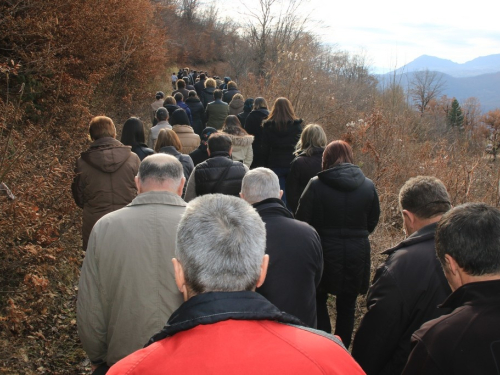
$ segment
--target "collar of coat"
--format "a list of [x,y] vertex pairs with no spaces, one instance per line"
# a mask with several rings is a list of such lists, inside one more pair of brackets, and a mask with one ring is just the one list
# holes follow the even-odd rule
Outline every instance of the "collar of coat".
[[434,239],[437,223],[433,223],[423,227],[419,230],[415,232],[407,238],[394,247],[387,250],[381,253],[384,254],[389,255],[393,253],[398,249],[410,246],[414,244],[419,243],[430,240],[430,239]]
[[282,200],[277,198],[269,198],[260,202],[254,203],[253,206],[261,216],[271,212],[280,216],[286,216],[284,217],[294,218],[293,214],[288,210]]
[[269,320],[296,325],[303,325],[299,319],[280,310],[261,295],[255,292],[247,291],[242,291],[238,292],[210,292],[197,295],[182,304],[171,316],[166,325],[160,332],[153,336],[145,346],[149,345],[160,340],[174,335],[177,333],[191,329],[199,325],[213,324],[219,322],[229,320]]
[[496,306],[500,305],[500,280],[490,280],[488,281],[484,281],[468,283],[463,285],[453,292],[439,307],[442,308],[450,308],[454,309],[461,306],[468,305],[481,305]]
[[187,204],[181,197],[176,194],[166,191],[151,191],[142,193],[135,197],[132,201],[128,206],[144,205],[154,204],[158,204],[178,206],[186,206]]

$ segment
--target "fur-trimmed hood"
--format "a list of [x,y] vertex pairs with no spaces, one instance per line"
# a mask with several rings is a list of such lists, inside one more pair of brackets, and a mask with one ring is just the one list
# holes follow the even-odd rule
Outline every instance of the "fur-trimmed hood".
[[254,135],[234,135],[226,133],[222,133],[228,136],[231,140],[233,146],[239,146],[244,147],[249,146],[253,143],[254,139]]

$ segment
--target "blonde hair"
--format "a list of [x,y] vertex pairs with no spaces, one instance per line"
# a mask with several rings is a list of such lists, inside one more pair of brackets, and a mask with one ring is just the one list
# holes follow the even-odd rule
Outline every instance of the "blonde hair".
[[205,81],[205,88],[211,87],[215,88],[216,86],[216,81],[214,79],[210,78],[206,80]]
[[308,156],[311,156],[314,148],[324,148],[327,144],[327,137],[321,125],[315,124],[308,124],[304,129],[298,142],[296,146],[294,154],[297,156],[302,153],[304,153]]

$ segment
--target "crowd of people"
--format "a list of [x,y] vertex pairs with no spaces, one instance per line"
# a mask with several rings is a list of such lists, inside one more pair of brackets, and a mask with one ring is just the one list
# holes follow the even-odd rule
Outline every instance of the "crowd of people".
[[[157,92],[151,107],[153,125],[146,140],[144,125],[136,116],[124,122],[119,142],[113,120],[105,116],[93,117],[88,128],[92,143],[78,160],[72,190],[77,205],[83,209],[82,241],[85,253],[78,290],[77,313],[78,332],[95,374],[229,373],[294,374],[497,374],[500,361],[500,328],[496,325],[500,304],[500,210],[478,202],[452,208],[450,196],[441,180],[431,176],[412,177],[400,188],[399,203],[407,239],[385,252],[388,256],[370,284],[371,256],[369,236],[379,224],[380,208],[376,186],[355,163],[352,147],[342,140],[329,141],[321,125],[303,123],[287,98],[277,98],[269,109],[265,98],[245,98],[234,81],[184,69],[172,74],[172,96]],[[352,342],[352,355],[348,352],[353,334],[357,296],[367,293],[366,311]],[[333,329],[328,307],[329,296],[335,296],[335,320]]]

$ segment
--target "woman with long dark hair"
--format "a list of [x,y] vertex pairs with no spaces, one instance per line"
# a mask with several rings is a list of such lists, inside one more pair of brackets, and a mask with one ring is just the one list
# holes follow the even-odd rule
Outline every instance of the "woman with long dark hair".
[[282,200],[286,203],[286,191],[285,182],[290,170],[290,164],[294,158],[295,147],[300,138],[302,131],[302,120],[296,117],[292,104],[287,98],[281,97],[276,100],[268,117],[262,124],[263,128],[263,137],[262,142],[264,165],[272,170],[278,175],[280,186],[283,192]]
[[154,154],[154,151],[145,144],[145,139],[144,126],[141,120],[135,117],[130,117],[124,124],[122,130],[121,140],[122,144],[127,145],[132,147],[132,152],[136,153],[139,157],[141,161],[148,155]]
[[312,225],[321,237],[324,261],[324,269],[320,286],[317,291],[318,329],[331,333],[331,326],[327,308],[328,294],[336,295],[336,316],[335,335],[340,336],[346,347],[349,347],[353,330],[356,300],[358,295],[367,293],[370,277],[370,245],[368,237],[378,223],[380,211],[378,195],[373,182],[365,176],[359,167],[353,164],[353,153],[351,147],[345,141],[333,141],[324,149],[322,161],[322,171],[309,182],[299,201],[296,218]]
[[252,164],[253,157],[253,153],[252,144],[255,136],[250,135],[242,128],[239,120],[237,116],[233,115],[229,115],[226,119],[223,126],[222,131],[224,133],[231,139],[232,143],[232,159],[236,161],[240,161],[248,167]]

